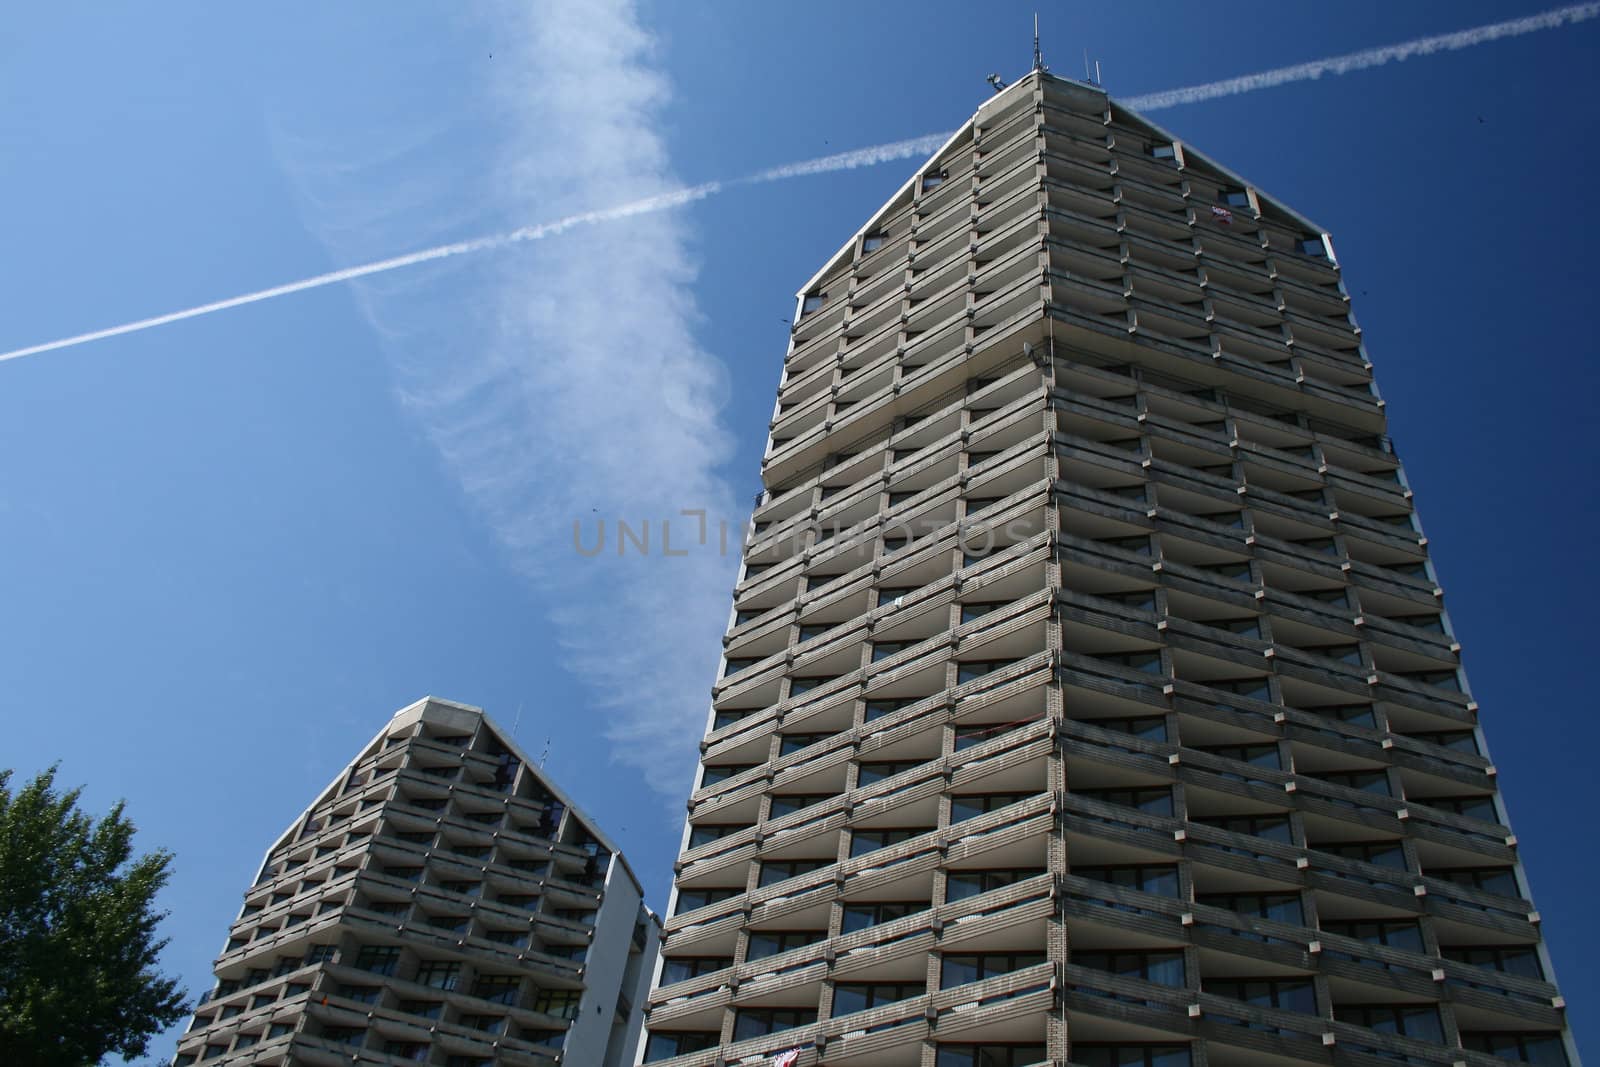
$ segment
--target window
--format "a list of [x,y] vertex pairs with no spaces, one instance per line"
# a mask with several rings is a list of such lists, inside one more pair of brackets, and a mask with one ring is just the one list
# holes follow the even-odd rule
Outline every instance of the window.
[[1511,867],[1482,867],[1477,868],[1431,869],[1426,872],[1429,876],[1441,878],[1457,884],[1484,892],[1508,897],[1521,898],[1522,894]]
[[911,698],[867,700],[865,707],[864,720],[868,722],[883,716],[910,706],[926,698],[920,697],[909,697]]
[[1023,1067],[1048,1061],[1044,1045],[1000,1045],[996,1044],[970,1045],[940,1044],[938,1048],[936,1067]]
[[961,622],[965,624],[976,620],[1007,606],[1008,602],[987,602],[965,603],[961,605]]
[[456,962],[426,960],[421,962],[414,980],[420,984],[447,991],[456,989],[460,974],[460,964]]
[[1348,704],[1346,705],[1330,705],[1316,706],[1305,709],[1316,714],[1330,717],[1339,721],[1369,728],[1377,728],[1376,712],[1371,704]]
[[910,983],[840,984],[835,986],[832,1004],[832,1015],[836,1017],[924,995],[927,989],[924,982]]
[[1321,930],[1361,941],[1416,952],[1424,951],[1421,930],[1413,920],[1323,920],[1320,925]]
[[1304,915],[1299,895],[1295,893],[1215,893],[1211,894],[1196,894],[1195,900],[1197,904],[1225,909],[1250,917],[1256,917],[1294,925],[1304,925]]
[[921,191],[926,192],[931,191],[941,186],[947,179],[948,175],[946,171],[940,170],[923,173],[921,180]]
[[768,819],[776,819],[797,812],[818,803],[832,798],[832,794],[822,794],[818,795],[772,795]]
[[1334,772],[1325,772],[1314,775],[1316,779],[1331,784],[1386,796],[1392,795],[1387,771],[1377,770]]
[[1231,207],[1242,207],[1247,208],[1251,206],[1250,196],[1246,190],[1238,188],[1227,188],[1219,191],[1218,202]]
[[1250,1005],[1317,1015],[1316,1001],[1312,981],[1304,979],[1203,979],[1202,992],[1238,1000]]
[[[744,764],[742,765],[708,765],[704,767],[701,784],[702,788],[717,784],[745,771],[753,768],[756,764]],[[718,727],[727,724],[718,722]]]
[[746,959],[758,959],[815,943],[826,938],[826,930],[792,930],[750,932],[746,955]]
[[847,934],[905,917],[929,909],[929,901],[885,901],[845,905],[843,909],[841,933]]
[[1042,953],[1014,952],[966,955],[944,955],[941,966],[941,990],[974,982],[998,975],[1010,973],[1043,963],[1048,958]]
[[1559,1034],[1544,1032],[1485,1032],[1461,1031],[1461,1044],[1463,1048],[1511,1060],[1554,1067],[1567,1067],[1568,1061]]
[[1487,822],[1496,823],[1500,821],[1492,796],[1480,796],[1466,795],[1443,797],[1409,797],[1412,801],[1459,815]]
[[684,1054],[716,1048],[720,1040],[720,1033],[716,1031],[688,1031],[672,1032],[654,1031],[649,1034],[644,1059],[644,1063],[673,1058]]
[[804,642],[827,633],[836,627],[838,623],[802,624],[798,632],[798,640]]
[[1088,1067],[1189,1067],[1192,1062],[1188,1046],[1167,1044],[1151,1045],[1124,1045],[1072,1042],[1071,1051],[1071,1062]]
[[945,902],[953,902],[1045,874],[1043,868],[1014,868],[1012,869],[954,870],[947,872]]
[[337,954],[336,945],[315,945],[310,947],[304,958],[304,965],[310,965],[327,962],[333,962]]
[[678,896],[676,913],[683,913],[723,901],[739,895],[743,892],[743,888],[725,887],[681,890]]
[[779,757],[786,756],[832,736],[832,733],[821,732],[819,733],[805,733],[785,734],[781,736],[779,751]]
[[1153,143],[1148,148],[1148,154],[1152,159],[1167,161],[1175,161],[1177,156],[1176,145],[1171,143]]
[[359,949],[355,965],[358,969],[382,976],[392,976],[395,972],[400,956],[400,948],[393,946],[364,946]]
[[732,966],[732,959],[728,957],[676,957],[664,959],[662,968],[660,981],[663,986],[681,982]]
[[425,1042],[414,1042],[399,1040],[386,1040],[381,1048],[386,1055],[409,1060],[423,1060],[427,1058],[430,1045]]
[[[520,987],[520,977],[506,975],[480,975],[473,983],[470,995],[499,1004],[512,1005],[516,1003]],[[541,990],[541,994],[552,991]],[[535,1010],[542,1010],[535,1006]]]
[[818,1019],[816,1009],[752,1008],[738,1009],[735,1017],[734,1042],[763,1036],[779,1031],[812,1024]]
[[1483,946],[1441,947],[1441,954],[1444,958],[1470,965],[1528,978],[1542,980],[1545,976],[1537,954],[1532,945],[1504,945],[1500,946]]
[[900,599],[915,592],[917,587],[889,587],[878,589],[877,594],[876,605],[880,607],[891,604]]
[[[577,990],[546,988],[540,988],[535,991],[531,1006],[533,1011],[554,1016],[568,1020],[574,1019],[578,1012],[583,990]],[[518,979],[511,977],[503,980],[513,983],[513,989]],[[501,1000],[500,1003],[512,1003],[514,1000]]]
[[1070,954],[1070,963],[1124,977],[1132,977],[1170,986],[1183,986],[1185,982],[1183,953],[1179,951],[1126,951],[1116,952],[1094,951],[1077,951]]
[[1121,865],[1117,866],[1073,866],[1069,873],[1085,878],[1143,892],[1172,897],[1179,896],[1179,884],[1177,867],[1162,865]]
[[985,661],[965,661],[957,663],[957,684],[962,684],[979,678],[1008,666],[1015,661],[1007,660],[987,660]]
[[1190,817],[1193,822],[1230,832],[1261,838],[1286,844],[1293,844],[1292,828],[1286,815],[1237,815],[1233,816]]
[[1158,675],[1165,673],[1160,651],[1139,651],[1123,653],[1104,653],[1092,654],[1088,657],[1100,663],[1114,664],[1146,673]]
[[812,676],[808,677],[797,677],[789,679],[789,694],[791,698],[811,691],[826,682],[833,680],[829,677],[821,676]]
[[1031,793],[1005,793],[1001,794],[952,796],[951,800],[950,823],[958,823],[1001,808],[1006,807],[1035,795]]
[[820,859],[784,860],[761,860],[760,886],[765,887],[790,878],[810,873],[828,866],[835,862],[832,858]]
[[1316,843],[1307,846],[1339,857],[1368,863],[1397,870],[1406,870],[1407,866],[1402,845],[1399,841]]
[[1328,258],[1327,248],[1321,235],[1313,237],[1303,237],[1296,242],[1296,250],[1301,254],[1323,258]]
[[876,641],[872,643],[871,662],[875,663],[891,657],[919,643],[921,639],[916,640],[888,641]]
[[401,1001],[400,1010],[405,1013],[429,1019],[439,1019],[442,1013],[443,1005],[442,1001]]
[[279,1022],[271,1024],[268,1029],[266,1036],[268,1040],[282,1036],[289,1033],[294,1029],[292,1024]]
[[363,1028],[338,1026],[329,1026],[324,1028],[321,1036],[326,1040],[334,1043],[350,1046],[359,1046],[363,1043],[365,1032]]
[[860,764],[857,782],[858,787],[868,785],[924,765],[924,760],[903,760],[901,761],[888,761],[864,762]]
[[1162,787],[1147,788],[1129,788],[1073,790],[1072,795],[1135,809],[1144,813],[1171,817],[1174,811],[1170,788]]
[[881,231],[867,234],[862,237],[861,250],[863,255],[876,251],[884,245],[888,239],[886,234]]
[[1090,725],[1151,741],[1167,741],[1166,718],[1159,716],[1148,717],[1083,720],[1086,725]]
[[1443,1031],[1439,1013],[1433,1005],[1402,1004],[1346,1005],[1335,1004],[1333,1009],[1334,1017],[1337,1021],[1365,1027],[1382,1033],[1399,1035],[1437,1044],[1443,1043]]
[[688,841],[687,848],[692,849],[723,838],[746,828],[746,824],[700,824],[692,826]]
[[802,316],[809,314],[821,308],[827,300],[827,292],[821,291],[805,295],[801,312]]
[[1208,753],[1226,759],[1236,760],[1255,766],[1276,769],[1283,769],[1277,745],[1273,743],[1253,744],[1196,746],[1196,750]]
[[960,751],[982,743],[1018,728],[1029,725],[1038,719],[995,723],[981,723],[956,727],[954,738],[954,751]]
[[905,829],[865,830],[853,831],[851,836],[850,857],[856,857],[896,844],[901,843],[928,831],[924,828],[909,828]]

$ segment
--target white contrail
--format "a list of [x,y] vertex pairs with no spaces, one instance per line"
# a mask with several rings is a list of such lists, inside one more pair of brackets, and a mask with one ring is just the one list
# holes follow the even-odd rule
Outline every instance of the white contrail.
[[[842,171],[929,153],[944,143],[949,134],[933,134],[784,165],[725,182],[710,182],[505,233],[448,244],[347,268],[191,308],[1,353],[1,362],[127,334],[295,293],[435,260],[548,237],[573,228],[672,208],[716,194],[725,188]],[[1417,56],[1463,49],[1492,41],[1570,25],[1600,16],[1600,0],[1519,18],[1205,84],[1127,98],[1120,102],[1136,110],[1151,111],[1371,68]]]
[[174,312],[1,353],[2,362],[144,330],[290,294],[331,285],[426,262],[550,237],[574,228],[673,208],[713,195],[730,186],[756,184],[858,168],[932,152],[948,138],[949,134],[934,134],[784,165],[726,182],[713,181],[504,233],[446,244],[327,273]]
[[1150,111],[1270,88],[1289,83],[1318,79],[1324,75],[1340,75],[1404,60],[1416,56],[1463,49],[1505,38],[1514,37],[1585,21],[1600,16],[1600,2],[1589,2],[1469,29],[1351,53],[1205,84],[1128,98],[1120,101],[1134,110]]

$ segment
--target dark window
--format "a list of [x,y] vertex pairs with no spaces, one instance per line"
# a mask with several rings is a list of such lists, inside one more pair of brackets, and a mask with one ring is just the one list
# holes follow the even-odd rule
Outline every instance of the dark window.
[[1117,866],[1072,866],[1070,874],[1148,893],[1177,898],[1179,891],[1177,866],[1156,865],[1121,865]]
[[1481,867],[1476,868],[1432,869],[1425,872],[1430,876],[1439,878],[1488,893],[1519,899],[1522,895],[1511,867]]
[[816,1009],[744,1008],[736,1012],[734,1035],[735,1042],[763,1036],[779,1031],[812,1024],[817,1021]]
[[903,760],[901,761],[888,761],[864,762],[860,765],[857,782],[858,787],[874,783],[923,765],[923,760]]
[[400,957],[400,948],[393,946],[364,946],[359,949],[355,965],[358,969],[379,975],[390,976],[394,974]]
[[733,959],[726,957],[674,957],[664,959],[660,980],[662,985],[669,985],[730,967]]
[[1333,855],[1398,870],[1407,870],[1403,847],[1399,841],[1317,843],[1308,846]]
[[1241,893],[1235,894],[1218,893],[1214,894],[1197,894],[1195,900],[1198,904],[1230,910],[1245,916],[1251,916],[1289,924],[1304,925],[1304,915],[1299,895],[1295,893]]
[[827,292],[818,292],[805,295],[803,300],[802,309],[802,316],[813,312],[823,306],[827,298]]
[[1045,962],[1047,958],[1043,953],[1014,952],[967,955],[945,955],[942,960],[941,973],[941,990],[1020,970]]
[[880,607],[893,603],[897,599],[915,592],[917,587],[890,587],[888,588],[880,588],[877,592],[876,604]]
[[1003,1045],[999,1044],[967,1045],[939,1044],[935,1067],[1024,1067],[1048,1061],[1044,1045]]
[[1167,1044],[1149,1045],[1090,1043],[1073,1042],[1071,1048],[1071,1061],[1084,1067],[1189,1067],[1192,1062],[1188,1046]]
[[843,909],[841,933],[847,934],[902,918],[929,909],[929,901],[885,901],[845,905]]
[[804,809],[815,804],[832,798],[832,794],[820,794],[816,795],[772,795],[768,819],[776,819]]
[[864,720],[869,722],[883,716],[912,705],[926,698],[922,697],[909,697],[911,698],[867,700],[865,707]]
[[750,933],[746,955],[746,959],[758,959],[812,944],[825,939],[827,935],[825,930],[800,930],[796,931],[763,931]]
[[926,832],[931,828],[904,828],[900,829],[868,830],[853,831],[851,836],[850,857],[856,857],[896,844],[901,843]]
[[1461,1043],[1463,1048],[1496,1056],[1504,1059],[1553,1067],[1566,1067],[1569,1063],[1559,1034],[1547,1032],[1509,1032],[1495,1031],[1485,1032],[1461,1031]]
[[840,984],[835,986],[832,1004],[832,1016],[836,1017],[924,995],[927,991],[924,982],[910,983]]
[[415,979],[417,983],[445,990],[454,990],[459,982],[460,964],[456,962],[434,961],[423,961],[419,966]]
[[1185,982],[1184,960],[1182,951],[1125,951],[1121,952],[1077,951],[1070,954],[1070,963],[1124,977],[1132,977],[1170,986],[1183,986]]
[[1378,944],[1415,952],[1423,952],[1423,942],[1420,929],[1414,921],[1406,920],[1323,920],[1320,924],[1321,930],[1372,944]]
[[1382,1033],[1399,1035],[1437,1044],[1443,1043],[1443,1031],[1439,1013],[1433,1005],[1398,1004],[1357,1005],[1336,1005],[1333,1010],[1337,1021],[1365,1027]]
[[876,251],[884,245],[888,239],[887,235],[882,232],[868,233],[862,237],[861,251],[863,255]]
[[1241,1001],[1249,1005],[1310,1014],[1317,1014],[1313,983],[1306,979],[1202,979],[1202,992]]
[[1007,793],[984,795],[964,795],[952,797],[950,819],[952,824],[964,821],[1001,808],[1006,807],[1035,795],[1031,793]]
[[1520,945],[1482,946],[1441,947],[1441,954],[1444,958],[1470,965],[1528,978],[1542,980],[1545,976],[1536,951],[1532,946]]
[[650,1033],[647,1041],[644,1062],[650,1062],[672,1058],[684,1054],[715,1048],[720,1040],[720,1033],[715,1031],[668,1032],[656,1031]]
[[942,185],[947,180],[947,172],[941,170],[927,172],[922,175],[921,182],[921,189],[925,192],[935,189]]
[[1392,795],[1388,775],[1384,770],[1370,770],[1368,771],[1328,772],[1318,773],[1312,777],[1327,783],[1386,796]]
[[[569,1020],[574,1019],[578,1012],[583,990],[537,988],[530,1006],[533,1011]],[[500,1003],[513,1003],[509,999]],[[518,980],[513,978],[513,984]]]
[[1167,741],[1166,721],[1162,716],[1148,717],[1083,720],[1086,725],[1091,725],[1150,741]]
[[1296,250],[1302,254],[1324,258],[1327,258],[1327,250],[1322,236],[1305,237],[1298,240],[1296,244]]
[[1286,844],[1293,844],[1292,828],[1287,816],[1257,815],[1239,815],[1233,816],[1190,817],[1193,822],[1235,833],[1257,837]]
[[946,902],[952,902],[1042,875],[1045,871],[1040,868],[1022,868],[1017,869],[959,870],[948,871],[946,883]]
[[[521,979],[515,976],[493,975],[481,975],[474,980],[472,987],[472,995],[493,1002],[508,1005],[515,1004],[520,988]],[[541,989],[541,993],[552,992]]]
[[835,861],[831,859],[806,859],[802,860],[762,860],[759,886],[765,887],[787,879],[809,873],[831,865]]
[[1250,207],[1250,199],[1248,193],[1242,189],[1235,188],[1219,190],[1218,201],[1230,207]]
[[442,1001],[401,1001],[400,1010],[405,1013],[429,1019],[439,1019],[442,1013],[443,1005]]
[[1171,790],[1166,787],[1148,788],[1131,788],[1072,790],[1073,795],[1132,808],[1144,813],[1171,817],[1174,811]]
[[964,603],[961,608],[961,620],[963,624],[971,622],[983,617],[994,611],[1007,606],[1007,602],[979,602],[975,603]]
[[1177,152],[1175,144],[1169,143],[1154,143],[1149,146],[1148,151],[1150,157],[1157,160],[1170,161],[1176,160]]

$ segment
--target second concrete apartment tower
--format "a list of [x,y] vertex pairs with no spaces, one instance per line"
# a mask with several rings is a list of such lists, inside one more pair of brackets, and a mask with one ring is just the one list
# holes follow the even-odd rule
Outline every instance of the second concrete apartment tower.
[[1098,87],[1035,72],[989,100],[802,289],[681,855],[640,1060],[679,1067],[745,1063],[890,1067],[1197,1067],[1575,1062],[1559,995],[1432,566],[1329,238],[1319,226],[1107,97]]

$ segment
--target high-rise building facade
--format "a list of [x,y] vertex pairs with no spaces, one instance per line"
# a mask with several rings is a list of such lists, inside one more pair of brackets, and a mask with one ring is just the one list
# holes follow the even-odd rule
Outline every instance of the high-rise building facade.
[[479,709],[428,697],[399,712],[270,849],[215,966],[217,986],[204,996],[178,1049],[174,1066],[424,1064],[434,1067],[546,1066],[560,1063],[615,1067],[631,1062],[658,942],[658,925],[621,853]]
[[1037,72],[991,98],[802,290],[683,844],[640,1060],[679,1067],[768,1062],[882,1067],[1464,1065],[1575,1061],[1559,996],[1432,568],[1330,242],[1321,228],[1092,87]]

